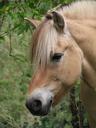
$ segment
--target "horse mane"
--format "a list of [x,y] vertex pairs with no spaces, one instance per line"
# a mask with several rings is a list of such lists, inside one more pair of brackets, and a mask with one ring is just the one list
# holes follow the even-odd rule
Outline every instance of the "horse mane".
[[[58,34],[54,26],[53,20],[49,19],[47,19],[45,18],[39,26],[38,26],[33,34],[32,43],[31,51],[32,61],[35,66],[37,65],[37,68],[40,64],[43,69],[49,62],[51,52],[52,53],[54,53],[54,47],[57,45],[55,45],[58,41]],[[75,2],[67,6],[65,6],[61,7],[56,10],[58,12],[62,14],[60,15],[64,15],[64,17],[72,19],[95,19],[96,17],[96,2],[94,1],[79,1]]]
[[77,1],[72,3],[67,6],[64,6],[58,9],[58,10],[61,14],[62,12],[64,16],[71,19],[96,19],[96,1],[92,0],[86,0],[82,1]]

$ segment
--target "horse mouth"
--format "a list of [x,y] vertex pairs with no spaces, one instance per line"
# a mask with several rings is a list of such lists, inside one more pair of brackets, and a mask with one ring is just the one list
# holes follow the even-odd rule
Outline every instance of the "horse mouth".
[[32,111],[30,111],[32,115],[37,116],[44,116],[49,115],[47,114],[51,111],[50,110],[51,107],[47,108],[41,108],[43,109],[35,112],[31,110]]
[[44,110],[41,111],[36,113],[32,113],[32,115],[37,116],[44,116],[48,115],[49,111],[42,111]]

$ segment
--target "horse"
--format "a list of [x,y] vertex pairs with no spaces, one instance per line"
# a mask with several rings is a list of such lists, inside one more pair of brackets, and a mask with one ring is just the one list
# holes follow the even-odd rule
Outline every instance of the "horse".
[[54,106],[53,107],[60,102],[62,98],[66,95],[79,79],[80,81],[80,97],[88,113],[88,116],[90,128],[96,128],[96,1],[77,1],[75,2],[74,2],[69,5],[59,7],[52,10],[46,13],[45,17],[42,18],[42,20],[28,19],[27,17],[26,20],[28,21],[35,27],[35,31],[33,32],[31,48],[31,56],[32,64],[34,69],[34,73],[31,81],[29,87],[28,95],[26,103],[26,105],[30,112],[34,115],[38,116],[42,116],[47,115],[50,110],[51,107]]

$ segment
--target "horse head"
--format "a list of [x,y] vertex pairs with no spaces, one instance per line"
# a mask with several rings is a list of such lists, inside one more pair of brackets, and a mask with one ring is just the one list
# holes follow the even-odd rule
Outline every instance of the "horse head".
[[29,95],[26,102],[26,105],[30,112],[34,115],[41,116],[46,115],[49,111],[51,107],[59,103],[59,102],[66,93],[72,88],[74,84],[79,78],[81,74],[82,66],[82,52],[75,41],[72,37],[69,30],[66,22],[66,18],[64,18],[64,16],[59,13],[55,11],[48,13],[43,20],[43,21],[28,20],[36,28],[33,34],[32,41],[31,53],[33,66],[34,70],[35,70],[33,76],[32,80],[29,87]]

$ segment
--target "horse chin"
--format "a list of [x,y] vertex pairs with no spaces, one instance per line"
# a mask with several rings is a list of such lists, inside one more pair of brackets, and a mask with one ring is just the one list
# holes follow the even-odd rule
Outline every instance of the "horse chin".
[[38,116],[44,116],[48,115],[49,111],[40,111],[42,112],[34,113],[30,112],[33,114],[31,115]]
[[47,116],[50,111],[51,110],[42,110],[42,111],[36,113],[30,112],[33,114],[31,115],[38,116]]
[[34,113],[35,112],[31,110],[32,115],[37,116],[47,116],[50,111],[52,107],[52,104],[50,104],[50,105],[42,107],[42,110],[38,111]]

